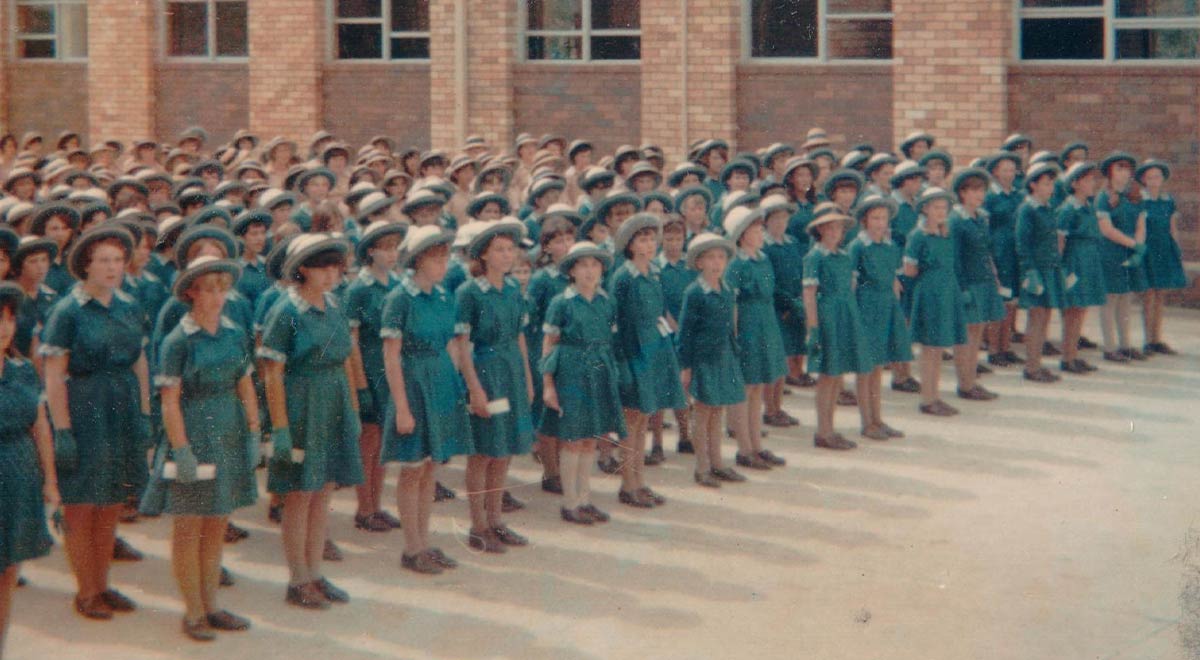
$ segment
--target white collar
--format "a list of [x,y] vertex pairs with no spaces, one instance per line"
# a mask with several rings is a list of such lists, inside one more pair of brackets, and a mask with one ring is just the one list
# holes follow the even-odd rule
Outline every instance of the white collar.
[[764,241],[765,245],[788,245],[796,242],[794,238],[790,234],[784,233],[782,240],[777,240],[769,233],[764,233]]
[[[486,276],[479,276],[473,279],[482,292],[487,293],[495,289],[495,288]],[[506,275],[504,278],[504,286],[507,287],[510,283],[510,278]],[[515,283],[515,279],[511,281]]]
[[926,217],[922,214],[918,220],[918,226],[921,231],[929,235],[934,235],[942,237],[947,237],[949,233],[947,221],[943,221],[942,230],[936,234],[930,233],[927,229],[927,224]]
[[627,270],[633,277],[650,277],[657,274],[659,272],[657,267],[652,260],[646,273],[642,273],[636,266],[631,259],[623,262],[621,268]]
[[[721,289],[710,286],[706,279],[699,275],[696,280],[701,290],[704,294],[719,293]],[[718,287],[724,288],[723,280],[718,280]]]
[[243,257],[241,260],[244,263],[251,266],[258,266],[260,267],[265,265],[265,258],[261,255],[256,255],[254,259],[248,260]]
[[1142,188],[1142,199],[1145,201],[1165,201],[1170,199],[1170,195],[1160,190],[1159,194],[1155,196],[1151,196],[1145,188]]
[[[86,291],[81,281],[75,284],[71,291],[71,295],[77,300],[80,305],[84,305],[93,300],[93,296]],[[125,303],[133,302],[133,297],[119,288],[113,290],[113,297]]]
[[843,255],[847,253],[839,246],[836,250],[829,250],[823,243],[817,242],[813,244],[813,249],[819,253],[826,256],[833,254],[839,255]]
[[548,276],[552,278],[556,278],[560,276],[560,270],[557,264],[551,263],[543,267],[542,270],[547,273]]
[[[195,320],[190,312],[184,315],[179,323],[185,335],[191,336],[203,329]],[[239,327],[231,320],[222,314],[219,320],[219,328],[237,329]]]
[[[570,285],[563,291],[563,299],[570,299],[581,296],[581,293],[576,289],[574,285]],[[595,295],[607,298],[608,294],[603,287],[597,287]]]
[[[418,296],[425,293],[415,282],[415,281],[411,275],[407,275],[401,279],[400,284],[411,296]],[[435,292],[441,294],[445,293],[444,287],[440,284],[434,284],[430,292]]]
[[899,204],[903,205],[907,205],[915,208],[915,198],[912,200],[906,199],[899,189],[893,189],[891,193],[891,197],[896,200]]
[[389,271],[388,276],[388,280],[386,283],[380,282],[374,276],[369,267],[363,266],[358,272],[357,278],[368,286],[378,284],[387,287],[395,281],[395,275]]
[[965,208],[961,204],[957,204],[953,207],[953,211],[964,218],[974,220],[978,222],[985,222],[988,218],[988,213],[981,207],[976,209],[975,215],[970,215]]
[[1086,206],[1080,202],[1076,196],[1072,194],[1068,196],[1066,200],[1063,203],[1070,206],[1071,208],[1080,209],[1084,208]]
[[[870,236],[866,230],[861,230],[856,239],[865,246],[871,246],[877,244]],[[883,245],[894,245],[893,241],[889,233],[880,241],[877,243]]]
[[766,258],[761,249],[756,253],[752,255],[740,247],[737,250],[737,257],[749,261],[761,261]]
[[664,253],[660,252],[651,262],[660,269],[670,266],[674,266],[678,264],[685,263],[686,259],[681,257],[678,261],[672,262],[669,261]]
[[55,295],[58,293],[53,289],[51,288],[43,282],[44,283],[39,284],[38,291],[39,294]]
[[1002,195],[1009,195],[1020,190],[1014,185],[1010,190],[1006,191],[1002,188],[998,182],[993,180],[993,181],[989,183],[989,191],[995,194]]
[[1035,208],[1049,208],[1049,200],[1044,201],[1038,200],[1035,196],[1030,195],[1026,197],[1026,203]]
[[[288,297],[300,313],[306,313],[314,308],[313,306],[299,294],[298,287],[290,287],[287,291]],[[324,297],[327,307],[337,308],[338,306],[335,296],[330,293],[325,293]]]

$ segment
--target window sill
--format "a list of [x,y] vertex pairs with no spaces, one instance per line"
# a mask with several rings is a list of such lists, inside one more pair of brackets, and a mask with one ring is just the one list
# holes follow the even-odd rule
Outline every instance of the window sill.
[[1119,69],[1127,73],[1142,71],[1151,73],[1181,69],[1196,69],[1200,73],[1200,60],[1136,60],[1118,60],[1114,61],[1096,60],[1014,60],[1009,63],[1009,72],[1035,71],[1039,73],[1052,73],[1057,72],[1086,75],[1103,73],[1107,70]]
[[531,68],[586,67],[597,69],[610,68],[624,70],[641,66],[641,59],[635,60],[522,60],[518,62],[518,66],[527,66]]
[[835,70],[849,68],[853,68],[863,72],[876,72],[882,74],[892,74],[894,61],[890,60],[823,60],[804,58],[745,58],[738,65],[739,71],[750,73],[766,73],[775,72],[789,68],[802,68]]
[[333,68],[387,67],[413,68],[424,69],[428,68],[431,63],[431,59],[397,59],[393,60],[371,59],[343,59],[331,58],[326,60],[326,66]]

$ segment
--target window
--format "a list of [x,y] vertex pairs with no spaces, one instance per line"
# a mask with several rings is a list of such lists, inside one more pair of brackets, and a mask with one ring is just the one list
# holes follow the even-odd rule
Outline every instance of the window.
[[352,60],[427,60],[429,56],[429,0],[334,0],[334,14],[335,55],[337,59]]
[[526,0],[520,3],[524,10],[522,22],[525,28],[521,46],[526,60],[533,61],[591,61],[640,60],[640,0]]
[[892,56],[892,0],[750,0],[744,22],[748,27],[748,56],[760,59],[809,59],[821,61],[856,60],[889,60]]
[[1024,60],[1142,61],[1147,60],[1198,60],[1200,54],[1200,0],[1022,0],[1019,21],[1019,57]]
[[166,54],[170,57],[211,59],[244,58],[248,56],[247,5],[246,0],[169,0],[166,4]]
[[84,0],[19,0],[16,4],[15,29],[15,52],[17,57],[23,59],[45,59],[78,60],[87,58],[87,8]]

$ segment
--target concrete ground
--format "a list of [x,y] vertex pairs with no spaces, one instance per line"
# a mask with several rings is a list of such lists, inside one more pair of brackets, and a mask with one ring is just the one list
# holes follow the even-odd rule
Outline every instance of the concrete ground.
[[[752,475],[749,483],[709,491],[691,483],[692,460],[669,451],[666,465],[649,469],[649,481],[670,500],[664,508],[643,512],[615,504],[616,478],[595,476],[596,501],[615,517],[606,527],[580,528],[558,521],[558,501],[532,485],[513,488],[531,507],[508,520],[532,545],[501,556],[476,556],[460,543],[467,518],[462,500],[436,506],[434,541],[463,563],[459,570],[429,579],[398,569],[401,533],[371,534],[352,529],[353,491],[338,493],[332,527],[348,559],[328,566],[327,576],[350,592],[354,602],[320,614],[282,604],[286,575],[276,526],[265,521],[265,504],[237,516],[253,536],[227,548],[226,561],[240,583],[221,592],[223,606],[254,619],[254,629],[201,646],[180,634],[181,605],[170,574],[167,518],[122,527],[122,534],[148,555],[146,562],[115,566],[113,584],[138,601],[142,610],[109,623],[86,622],[70,609],[74,585],[61,550],[24,568],[31,585],[17,592],[6,658],[77,658],[125,660],[181,658],[637,658],[768,657],[930,659],[1193,659],[1180,643],[1181,608],[1200,606],[1181,597],[1188,565],[1200,577],[1200,547],[1185,544],[1188,529],[1199,529],[1200,311],[1170,310],[1166,332],[1181,356],[1113,367],[1089,352],[1102,371],[1049,386],[1024,382],[1015,368],[984,378],[1002,397],[994,403],[961,402],[962,415],[948,421],[917,415],[915,396],[885,393],[885,417],[909,436],[886,444],[862,440],[857,452],[835,453],[812,448],[812,391],[798,390],[784,404],[804,425],[785,432],[772,431],[769,446],[790,460],[787,468]],[[512,484],[536,484],[540,471],[524,457],[513,467]],[[841,407],[837,425],[849,436],[858,429],[857,411]],[[445,481],[461,490],[462,460],[446,470]],[[952,372],[947,366],[942,386],[952,404]],[[1099,339],[1093,319],[1086,333]]]

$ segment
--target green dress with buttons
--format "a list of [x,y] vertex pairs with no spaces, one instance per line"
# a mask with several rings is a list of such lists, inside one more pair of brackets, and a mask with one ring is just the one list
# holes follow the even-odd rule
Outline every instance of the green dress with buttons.
[[[1065,299],[1063,271],[1058,246],[1059,237],[1055,212],[1048,203],[1042,203],[1030,197],[1018,208],[1015,232],[1016,238],[1015,244],[1021,276],[1018,300],[1022,310],[1037,307],[1052,309],[1062,309]],[[1042,282],[1042,292],[1035,293],[1025,286],[1026,277],[1028,271],[1036,271]]]
[[738,356],[735,323],[735,294],[723,281],[717,289],[712,288],[702,278],[698,278],[685,290],[680,319],[679,361],[682,368],[692,370],[689,393],[698,403],[714,407],[732,405],[745,401],[745,385]]
[[18,309],[16,323],[16,330],[12,345],[24,356],[31,356],[34,338],[44,326],[52,309],[59,299],[58,294],[48,286],[41,284],[35,296],[27,296],[22,299]]
[[[897,204],[897,212],[890,224],[890,237],[899,249],[902,256],[905,250],[908,237],[918,224],[919,215],[914,204],[904,197],[899,191],[893,190],[891,197]],[[910,320],[913,280],[901,272],[897,276],[902,288],[900,300],[901,308],[905,315],[906,321]]]
[[950,236],[954,244],[954,270],[964,301],[964,309],[967,325],[995,322],[1005,318],[1004,304],[997,283],[998,274],[992,257],[991,234],[988,226],[989,218],[980,208],[972,218],[962,206],[956,206],[949,215],[948,224]]
[[852,373],[864,373],[873,370],[867,336],[860,321],[853,285],[854,265],[848,253],[841,249],[832,252],[822,244],[816,243],[803,261],[805,287],[816,287],[817,327],[819,349],[815,355],[809,355],[806,367],[810,373],[834,377]]
[[849,253],[857,283],[855,291],[861,325],[865,333],[870,364],[875,367],[897,362],[907,362],[912,360],[911,340],[899,297],[895,294],[894,286],[902,258],[901,249],[889,237],[880,242],[872,241],[864,230],[851,244]]
[[45,278],[44,283],[57,293],[61,297],[67,295],[71,289],[76,284],[77,280],[70,272],[62,257],[52,262]]
[[792,199],[792,203],[796,205],[796,210],[789,219],[786,233],[796,241],[801,258],[811,249],[811,238],[807,230],[808,225],[812,218],[815,206],[804,199]]
[[272,282],[266,271],[266,259],[260,255],[252,261],[241,260],[242,272],[236,284],[236,288],[253,306],[259,296],[271,286]]
[[787,374],[786,355],[778,321],[775,314],[775,275],[770,261],[762,251],[752,255],[740,250],[727,269],[724,279],[734,291],[737,303],[737,336],[743,377],[747,385],[770,384]]
[[1064,308],[1103,306],[1106,301],[1106,289],[1099,243],[1106,240],[1100,232],[1096,215],[1090,205],[1079,202],[1078,198],[1070,196],[1057,209],[1057,222],[1059,233],[1065,236],[1063,256],[1065,291]]
[[662,252],[652,261],[659,270],[663,289],[664,305],[669,315],[678,323],[681,312],[684,291],[696,278],[697,272],[687,267],[686,260],[682,258],[678,262],[671,263]]
[[400,362],[404,380],[406,400],[415,423],[414,429],[408,434],[398,434],[395,424],[397,410],[390,392],[388,400],[376,402],[385,409],[381,462],[417,463],[428,458],[440,464],[454,456],[474,453],[471,423],[466,401],[466,388],[450,357],[448,345],[455,337],[456,311],[454,298],[439,284],[427,293],[421,290],[409,276],[385,296],[381,317],[380,338],[401,340]]
[[1147,215],[1146,222],[1146,248],[1145,266],[1148,288],[1159,290],[1180,289],[1188,286],[1188,280],[1183,266],[1181,249],[1171,233],[1171,218],[1176,214],[1176,205],[1174,200],[1169,194],[1162,193],[1156,198],[1144,197],[1142,204]]
[[540,364],[543,341],[543,325],[552,299],[566,289],[569,284],[569,278],[554,265],[550,264],[538,270],[532,275],[526,290],[528,321],[524,331],[533,385],[534,396],[531,405],[532,419],[536,425],[543,414],[542,393],[542,386],[540,374]]
[[163,467],[171,448],[166,438],[160,444],[149,484],[141,502],[141,512],[152,515],[163,514],[206,516],[227,516],[237,509],[254,504],[257,498],[257,483],[251,461],[256,452],[238,390],[238,381],[252,372],[252,345],[245,331],[223,316],[214,335],[195,324],[189,314],[163,341],[158,372],[153,379],[156,387],[179,386],[184,432],[198,464],[215,465],[215,479],[184,483],[163,477]]
[[[1130,266],[1123,265],[1134,253],[1133,249],[1104,238],[1100,243],[1101,264],[1105,291],[1109,294],[1119,294],[1141,292],[1147,289],[1148,285],[1144,263]],[[1141,204],[1134,204],[1125,193],[1118,194],[1118,201],[1114,207],[1106,191],[1096,196],[1095,207],[1097,218],[1106,214],[1115,228],[1131,238],[1135,236],[1138,219],[1143,211]]]
[[1010,300],[1017,295],[1019,287],[1019,271],[1015,244],[1016,236],[1015,227],[1018,209],[1026,197],[1022,189],[1015,186],[1008,191],[1004,191],[998,184],[992,184],[984,200],[983,208],[988,214],[988,228],[990,235],[990,248],[996,271],[996,276],[1001,286],[1010,290],[1011,294],[1004,298]]
[[140,437],[137,418],[141,414],[140,389],[133,367],[142,356],[145,343],[141,308],[132,297],[117,289],[107,306],[87,294],[82,287],[76,287],[53,308],[42,335],[41,354],[48,357],[67,355],[67,392],[69,416],[78,451],[78,464],[75,469],[57,474],[64,504],[115,505],[141,493],[149,476],[144,453],[151,439]]
[[955,270],[955,246],[952,238],[948,235],[930,233],[926,230],[923,219],[908,237],[903,263],[916,266],[917,274],[913,279],[912,307],[910,315],[910,333],[914,342],[927,346],[945,348],[966,342],[966,314]]
[[266,318],[258,358],[285,364],[283,375],[289,428],[294,448],[304,450],[303,462],[297,463],[273,457],[269,464],[268,491],[280,494],[298,491],[318,491],[327,485],[350,486],[362,483],[363,477],[358,438],[359,423],[351,398],[355,395],[348,382],[344,365],[352,350],[348,322],[332,293],[326,294],[324,311],[314,307],[300,296],[296,289],[290,289],[275,305]]
[[22,358],[0,357],[4,366],[0,379],[0,501],[3,505],[0,509],[0,572],[15,564],[47,555],[54,542],[47,528],[42,492],[43,476],[32,431],[37,418],[41,388],[38,376],[31,362]]
[[557,336],[557,343],[541,364],[541,372],[552,374],[562,413],[546,408],[540,421],[539,432],[567,442],[590,439],[612,433],[622,436],[626,434],[618,387],[619,372],[613,352],[613,343],[616,327],[616,309],[612,299],[603,289],[598,289],[590,302],[572,287],[568,287],[564,292],[554,297],[545,316],[545,336]]
[[640,272],[631,260],[616,268],[609,287],[617,309],[617,333],[615,351],[621,373],[620,380],[620,394],[622,406],[646,414],[652,414],[660,410],[685,408],[686,402],[679,376],[680,370],[670,330],[665,321],[665,308],[662,284],[657,268],[651,263],[646,273]]
[[384,371],[382,340],[380,335],[382,314],[385,297],[399,282],[399,278],[389,273],[386,282],[379,282],[365,265],[348,287],[343,297],[343,309],[351,328],[358,330],[358,342],[368,389],[375,405],[375,415],[369,418],[360,407],[360,418],[363,423],[382,425],[386,402],[390,396],[389,388]]
[[457,313],[455,330],[458,335],[466,335],[473,346],[473,361],[478,378],[489,402],[507,399],[509,410],[486,418],[471,415],[472,438],[476,454],[494,458],[502,458],[527,453],[532,445],[534,426],[532,420],[526,377],[526,362],[520,351],[519,339],[528,320],[518,281],[506,276],[500,289],[484,277],[469,279],[456,291]]
[[[159,311],[151,336],[149,354],[152,369],[157,371],[161,345],[166,336],[174,329],[189,310],[188,304],[173,296],[164,303]],[[226,301],[221,313],[235,323],[248,334],[254,332],[254,309],[247,299],[234,289],[230,289],[227,294]]]
[[803,260],[805,247],[790,234],[785,233],[782,240],[777,241],[768,234],[763,250],[769,259],[775,276],[774,299],[775,314],[783,342],[784,353],[788,356],[803,356],[807,350],[805,346],[807,333],[803,300]]
[[144,326],[146,335],[150,336],[154,329],[154,325],[162,308],[171,297],[171,293],[158,276],[146,269],[141,274],[136,276],[127,274],[122,283],[122,290],[134,297],[142,307],[145,320]]

